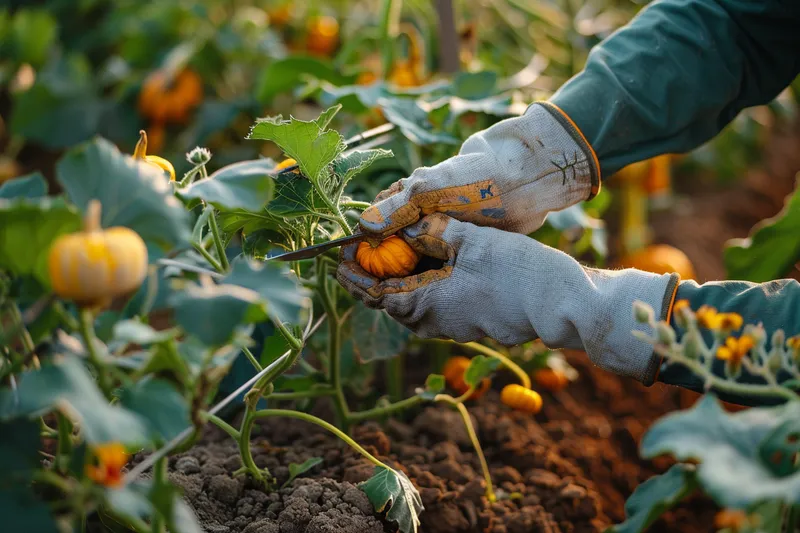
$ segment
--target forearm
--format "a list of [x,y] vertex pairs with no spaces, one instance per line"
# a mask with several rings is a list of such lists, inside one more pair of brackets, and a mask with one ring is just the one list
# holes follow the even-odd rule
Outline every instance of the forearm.
[[[762,284],[734,281],[715,282],[699,285],[694,282],[682,282],[678,289],[676,300],[687,300],[694,311],[705,305],[713,307],[720,312],[733,312],[741,315],[745,324],[762,324],[766,332],[767,350],[771,349],[771,338],[774,332],[779,329],[783,330],[787,338],[800,333],[800,315],[797,311],[800,307],[800,284],[794,280],[780,280]],[[658,379],[664,383],[679,386],[700,392],[704,392],[704,383],[687,369],[679,365],[666,365],[661,369]],[[746,405],[762,405],[774,402],[757,399],[719,394],[723,400]],[[747,374],[744,369],[738,381],[746,383],[761,383],[760,378]],[[716,360],[713,367],[714,374],[724,377],[725,362]],[[783,373],[777,377],[780,383],[792,377],[787,373]],[[706,332],[705,340],[708,345],[711,341],[710,332]],[[673,315],[672,325],[680,335],[681,329],[675,324]]]
[[800,70],[800,33],[796,29],[800,23],[800,3],[793,0],[660,0],[647,7],[630,23],[593,49],[584,70],[563,86],[550,100],[568,114],[582,131],[597,154],[604,178],[631,163],[664,153],[687,152],[713,137],[744,108],[769,102],[787,86]]

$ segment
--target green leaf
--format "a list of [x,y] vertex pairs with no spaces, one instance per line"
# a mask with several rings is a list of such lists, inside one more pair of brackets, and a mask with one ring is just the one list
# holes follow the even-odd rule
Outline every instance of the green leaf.
[[327,81],[337,85],[344,85],[355,81],[355,76],[344,76],[331,62],[309,57],[294,56],[289,58],[272,62],[262,72],[256,85],[255,95],[260,103],[267,103],[278,94],[292,90],[309,77]]
[[469,100],[480,100],[494,95],[497,89],[497,82],[498,78],[496,73],[491,71],[483,71],[479,72],[468,72],[460,73],[454,78],[452,90],[455,96]]
[[[240,230],[247,234],[254,232],[260,229],[271,229],[279,227],[282,224],[280,219],[266,211],[260,212],[252,212],[238,209],[231,211],[224,211],[219,213],[217,221],[221,230],[227,233],[234,233]],[[280,187],[276,193],[276,199],[279,195]],[[279,176],[278,180],[282,179]]]
[[271,261],[261,263],[243,258],[239,258],[232,263],[230,272],[223,281],[228,284],[246,288],[256,292],[266,304],[267,313],[272,317],[282,322],[299,323],[302,311],[310,305],[310,291],[300,285],[296,275],[286,265]]
[[189,213],[173,194],[171,185],[161,170],[145,162],[140,162],[118,151],[114,145],[102,138],[96,139],[72,149],[57,163],[56,172],[57,178],[71,199],[84,210],[91,199],[98,199],[102,205],[102,223],[104,227],[125,226],[134,230],[149,244],[156,246],[165,252],[188,243],[190,235]]
[[229,342],[240,327],[245,324],[263,321],[267,318],[265,305],[257,292],[246,288],[230,284],[203,286],[190,284],[182,291],[174,294],[171,301],[174,312],[176,323],[207,346],[220,346]]
[[35,172],[30,174],[12,179],[0,184],[0,199],[10,199],[22,197],[31,199],[45,196],[47,193],[47,182],[40,172]]
[[420,524],[419,515],[424,509],[419,493],[404,473],[383,467],[376,466],[373,476],[366,481],[359,484],[360,488],[365,492],[376,512],[381,513],[386,512],[387,520],[397,523],[400,533],[417,533]]
[[163,443],[169,441],[174,438],[181,432],[192,425],[187,402],[171,384],[166,381],[157,379],[147,379],[138,382],[129,388],[122,389],[119,395],[120,404],[143,419],[150,428],[152,438]]
[[27,371],[20,376],[16,393],[8,389],[0,390],[0,418],[5,419],[23,416],[28,417],[41,415],[54,409],[58,409],[79,422],[86,441],[92,443],[104,443],[117,441],[134,446],[147,444],[147,430],[138,417],[129,411],[118,406],[109,405],[92,378],[79,360],[73,356],[62,356],[38,370]]
[[368,150],[355,150],[343,156],[339,156],[333,163],[333,171],[337,175],[341,190],[343,190],[345,184],[349,182],[352,178],[367,168],[377,160],[393,157],[393,153],[389,150],[379,149],[372,149]]
[[784,277],[800,259],[800,240],[796,239],[800,225],[800,186],[796,186],[792,195],[788,197],[783,209],[776,216],[762,221],[753,227],[748,238],[729,240],[724,251],[724,261],[726,266],[728,279],[735,279],[761,283]]
[[12,45],[14,49],[15,59],[20,63],[29,63],[37,67],[42,65],[46,60],[49,49],[56,39],[58,31],[58,23],[46,9],[23,9],[16,12],[13,19],[11,28],[12,34]]
[[252,211],[261,211],[272,198],[275,186],[273,177],[274,165],[270,160],[251,160],[225,166],[205,179],[197,181],[179,191],[180,195],[187,198],[201,199],[222,209],[242,209]]
[[289,471],[289,477],[282,487],[283,488],[289,485],[294,479],[318,465],[322,463],[323,459],[319,457],[312,457],[300,464],[294,463],[290,463],[288,467]]
[[481,382],[485,378],[492,374],[497,369],[500,364],[500,360],[480,355],[476,355],[471,359],[470,364],[464,374],[464,382],[468,385],[477,387]]
[[437,374],[431,374],[426,378],[425,387],[423,391],[418,395],[427,400],[432,401],[436,395],[440,394],[446,387],[446,380],[444,376]]
[[665,512],[678,504],[693,493],[697,487],[697,482],[694,465],[676,464],[664,474],[652,477],[637,487],[625,504],[626,520],[622,523],[608,528],[605,533],[642,533]]
[[333,119],[338,113],[342,107],[341,105],[335,105],[330,107],[321,113],[315,121],[321,130],[326,130]]
[[379,360],[391,359],[397,355],[405,348],[411,335],[410,331],[389,316],[385,311],[372,309],[357,301],[350,322],[352,329],[353,348],[359,360],[363,363]]
[[[0,513],[2,513],[4,531],[15,532],[59,533],[60,531],[53,517],[49,507],[37,497],[29,485],[16,486],[0,489]],[[38,444],[31,447],[34,451],[38,448]]]
[[428,119],[428,113],[412,100],[395,98],[381,98],[379,103],[387,120],[394,124],[400,129],[404,136],[417,145],[425,145],[438,143],[456,145],[460,143],[458,139],[445,132],[436,131]]
[[[794,401],[781,406],[766,408],[755,408],[732,414],[726,413],[714,396],[706,394],[692,409],[671,414],[657,421],[645,435],[641,445],[642,454],[646,459],[669,453],[681,461],[691,459],[698,460],[697,477],[702,487],[720,506],[743,509],[759,502],[772,499],[795,504],[800,503],[800,472],[789,473],[780,469],[780,463],[774,463],[775,443],[771,437],[785,428],[784,424],[800,420],[800,405]],[[785,435],[782,443],[789,455],[799,446]],[[761,456],[766,449],[770,450],[769,458]]]
[[29,199],[21,198],[13,200],[0,199],[0,269],[5,269],[17,275],[33,275],[46,287],[51,286],[47,266],[47,257],[51,244],[58,236],[77,231],[81,228],[81,218],[76,209],[68,205],[60,198],[43,197],[38,199]]
[[[293,118],[286,120],[279,116],[259,119],[251,130],[248,139],[266,140],[274,142],[290,157],[296,160],[302,174],[323,190],[331,190],[325,185],[329,172],[328,167],[346,147],[343,139],[339,133],[333,130],[324,131],[316,121],[304,121]],[[329,109],[323,113],[330,113]]]
[[136,320],[124,320],[116,323],[113,328],[113,336],[114,340],[146,346],[152,344],[160,343],[176,337],[178,332],[175,330],[169,330],[157,331],[149,325]]
[[294,218],[327,211],[328,209],[323,199],[313,185],[304,177],[293,174],[280,174],[276,180],[277,186],[274,199],[267,206],[268,213],[274,221],[283,218]]

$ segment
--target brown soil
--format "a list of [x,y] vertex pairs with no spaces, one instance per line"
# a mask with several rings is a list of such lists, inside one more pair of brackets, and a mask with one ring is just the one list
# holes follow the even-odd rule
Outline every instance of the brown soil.
[[[501,404],[495,389],[469,408],[498,491],[502,494],[520,493],[519,497],[490,504],[485,497],[479,462],[457,413],[443,406],[425,407],[405,422],[391,420],[382,426],[370,422],[354,429],[352,435],[372,454],[406,472],[420,492],[425,509],[421,516],[423,533],[489,532],[493,533],[560,532],[599,532],[624,518],[623,503],[638,484],[669,466],[667,460],[655,465],[637,458],[637,442],[654,419],[679,407],[678,390],[659,385],[649,388],[595,369],[582,354],[569,354],[570,361],[582,372],[579,381],[556,397],[545,397],[545,409],[535,417],[513,412]],[[333,531],[375,533],[394,531],[394,527],[370,511],[369,502],[354,485],[372,475],[373,466],[336,438],[314,426],[291,420],[269,419],[256,428],[252,444],[255,462],[269,469],[281,484],[288,478],[288,463],[300,463],[311,457],[322,457],[324,462],[285,489],[269,494],[245,478],[231,476],[240,466],[237,447],[227,435],[210,427],[202,444],[170,460],[171,480],[184,488],[187,500],[197,513],[206,531],[217,533],[313,533]],[[711,530],[715,506],[699,497],[672,512],[650,529],[655,532],[703,532]]]

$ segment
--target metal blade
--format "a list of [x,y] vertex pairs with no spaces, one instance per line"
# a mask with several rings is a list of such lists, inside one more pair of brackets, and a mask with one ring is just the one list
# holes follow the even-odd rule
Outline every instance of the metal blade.
[[291,261],[313,258],[330,249],[341,246],[364,240],[369,236],[365,234],[357,234],[345,237],[293,251],[269,257],[264,260],[268,261],[272,260]]

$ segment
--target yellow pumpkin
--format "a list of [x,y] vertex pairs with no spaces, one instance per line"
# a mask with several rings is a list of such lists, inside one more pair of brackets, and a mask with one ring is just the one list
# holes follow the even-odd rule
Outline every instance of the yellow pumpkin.
[[277,172],[283,170],[292,166],[297,165],[297,161],[292,158],[289,158],[285,159],[276,165],[274,170]]
[[151,74],[144,82],[139,97],[138,108],[142,115],[158,123],[170,122],[177,123],[184,123],[188,121],[190,112],[202,102],[203,96],[203,83],[198,74],[191,70],[185,68],[171,79],[167,72],[159,70]]
[[621,259],[619,263],[620,267],[635,268],[641,270],[658,274],[672,273],[676,272],[685,280],[697,278],[691,260],[680,250],[668,245],[660,244],[658,245],[652,245],[642,249]]
[[415,66],[408,60],[400,60],[395,63],[388,80],[397,87],[406,88],[415,87],[421,85],[422,81],[418,75]]
[[540,411],[543,403],[540,395],[535,391],[526,388],[518,384],[511,384],[504,387],[501,393],[501,402],[506,405],[514,409],[528,413],[534,414]]
[[367,272],[381,279],[406,276],[410,274],[419,262],[420,256],[414,249],[399,237],[392,235],[375,245],[367,241],[361,241],[356,253],[356,260]]
[[53,242],[48,255],[48,269],[54,293],[60,297],[73,300],[82,305],[106,305],[112,298],[130,293],[139,287],[147,275],[148,265],[148,253],[144,242],[138,234],[129,228],[115,226],[104,231],[100,226],[100,202],[93,199],[88,205],[84,225],[84,231],[60,236]]
[[[470,388],[464,379],[464,375],[471,362],[468,358],[461,356],[455,356],[448,359],[443,369],[443,374],[449,387],[461,395],[465,394]],[[483,396],[490,386],[491,382],[490,378],[484,378],[481,383],[469,397],[470,400],[476,400]]]
[[569,384],[570,380],[566,374],[560,370],[547,367],[548,368],[541,368],[534,371],[533,376],[534,381],[542,388],[553,392],[557,392],[564,389]]
[[336,50],[339,40],[339,23],[335,18],[328,16],[313,17],[308,23],[307,29],[306,46],[307,51],[314,55],[325,56],[329,56]]

